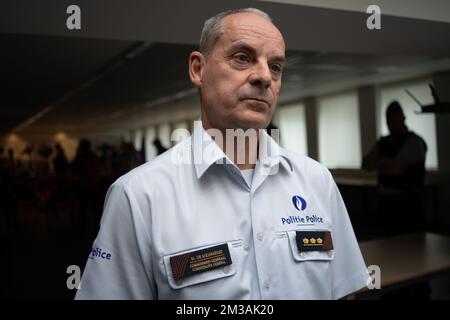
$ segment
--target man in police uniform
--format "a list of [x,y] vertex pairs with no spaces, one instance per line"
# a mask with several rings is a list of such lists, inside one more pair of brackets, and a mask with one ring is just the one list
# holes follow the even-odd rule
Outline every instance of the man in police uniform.
[[[117,180],[108,191],[99,233],[85,269],[76,299],[338,299],[364,287],[368,276],[344,203],[329,171],[310,158],[284,150],[263,130],[269,123],[276,107],[285,57],[285,45],[282,35],[264,12],[254,9],[223,12],[205,22],[200,43],[200,50],[190,53],[189,72],[192,83],[198,88],[201,99],[201,122],[196,122],[193,135],[156,159],[137,168]],[[242,148],[234,146],[228,138],[227,129],[258,130],[257,139],[246,139]],[[241,154],[245,154],[244,161],[239,161]]]

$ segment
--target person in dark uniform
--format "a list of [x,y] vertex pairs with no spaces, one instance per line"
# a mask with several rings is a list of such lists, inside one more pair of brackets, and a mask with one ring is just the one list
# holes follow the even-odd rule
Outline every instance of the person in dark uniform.
[[[409,130],[405,124],[405,116],[401,107],[397,101],[392,101],[386,111],[387,124],[390,134],[379,139],[375,145],[363,161],[363,169],[377,170],[378,178],[378,207],[379,219],[385,235],[389,236],[398,234],[422,231],[426,229],[423,211],[423,191],[425,179],[425,165],[427,146],[425,142],[420,136]],[[429,284],[425,282],[416,284],[409,288],[400,289],[383,295],[381,299],[402,299],[406,298],[421,299],[429,299],[431,291]]]
[[392,101],[386,111],[387,124],[390,134],[379,139],[367,156],[363,159],[363,168],[369,170],[377,169],[379,193],[378,200],[379,204],[378,209],[380,221],[385,235],[390,235],[422,230],[426,227],[422,209],[422,198],[425,176],[425,164],[427,145],[421,137],[409,130],[405,123],[405,117],[401,105],[396,101]]

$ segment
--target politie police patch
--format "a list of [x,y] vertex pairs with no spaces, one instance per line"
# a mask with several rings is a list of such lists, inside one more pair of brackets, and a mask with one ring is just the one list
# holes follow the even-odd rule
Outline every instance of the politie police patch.
[[174,256],[170,257],[170,263],[174,280],[179,280],[187,276],[203,272],[228,265],[232,264],[232,262],[229,251],[228,245],[227,243],[215,246]]
[[300,252],[307,251],[328,251],[333,250],[333,243],[331,235],[331,232],[327,231],[296,231],[296,240],[298,249]]

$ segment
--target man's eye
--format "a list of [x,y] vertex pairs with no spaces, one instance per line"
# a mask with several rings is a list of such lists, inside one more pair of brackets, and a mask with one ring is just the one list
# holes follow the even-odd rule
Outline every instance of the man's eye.
[[245,54],[241,53],[239,54],[237,54],[234,56],[237,61],[240,62],[249,62],[250,60],[249,56]]
[[282,71],[282,66],[278,64],[273,64],[275,65],[271,65],[271,68],[272,72],[277,73],[281,73]]

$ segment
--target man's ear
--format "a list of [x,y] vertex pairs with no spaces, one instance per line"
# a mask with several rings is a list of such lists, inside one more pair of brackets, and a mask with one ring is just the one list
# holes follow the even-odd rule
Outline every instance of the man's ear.
[[203,80],[202,75],[203,77],[203,70],[205,66],[205,59],[202,53],[201,53],[197,51],[193,51],[190,55],[189,60],[189,74],[191,81],[196,87],[200,88],[202,84]]

